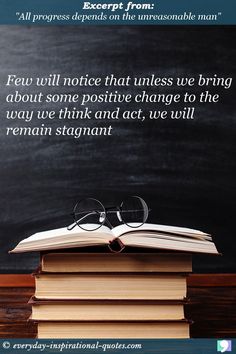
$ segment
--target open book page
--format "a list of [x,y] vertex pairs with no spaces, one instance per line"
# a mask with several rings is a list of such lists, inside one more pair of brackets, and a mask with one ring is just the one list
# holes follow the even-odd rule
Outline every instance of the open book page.
[[137,237],[140,233],[140,235],[144,235],[144,231],[154,232],[153,233],[153,237],[159,237],[160,233],[167,234],[179,235],[191,238],[190,237],[199,239],[210,240],[212,239],[210,235],[201,231],[193,229],[181,227],[172,226],[146,223],[139,227],[135,227],[135,223],[134,225],[133,223],[134,227],[130,227],[124,224],[117,226],[116,227],[112,229],[112,232],[115,237],[118,237],[126,233],[129,233],[136,234]]
[[145,242],[145,239],[153,239],[155,243],[155,239],[163,239],[171,241],[185,242],[192,243],[197,243],[201,244],[202,242],[206,243],[211,243],[210,241],[202,238],[185,236],[174,234],[168,234],[156,232],[146,231],[139,231],[141,232],[136,232],[126,233],[120,236],[119,237],[120,240],[129,239],[132,237],[141,238],[143,239],[143,242]]
[[83,230],[77,226],[73,229],[69,231],[66,227],[37,233],[21,241],[12,252],[32,251],[62,248],[79,247],[91,246],[105,244],[109,244],[109,242],[113,237],[110,229],[106,226],[102,226],[98,229],[94,231],[90,232]]
[[158,238],[148,237],[148,235],[144,237],[136,236],[132,234],[127,234],[119,238],[124,246],[148,248],[163,249],[177,251],[191,252],[202,253],[206,253],[219,254],[213,242],[206,241],[194,240],[194,242],[189,242],[189,240],[185,240],[181,238],[181,240],[173,239],[172,240],[165,238]]

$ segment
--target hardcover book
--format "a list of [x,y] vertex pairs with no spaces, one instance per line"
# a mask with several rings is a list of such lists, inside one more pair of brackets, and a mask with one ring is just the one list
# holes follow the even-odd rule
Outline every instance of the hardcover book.
[[185,302],[181,301],[170,301],[134,300],[136,301],[128,300],[65,300],[37,300],[36,298],[32,298],[29,303],[32,305],[32,320],[41,321],[84,321],[138,321],[169,320],[180,320],[184,319],[184,306]]
[[96,273],[80,274],[68,273],[64,274],[56,273],[54,274],[40,273],[35,275],[35,297],[38,299],[85,299],[90,300],[94,299],[119,300],[162,300],[183,300],[186,296],[186,275],[180,274],[165,274],[161,273],[153,274],[148,273],[144,274],[124,273],[121,274],[117,273]]
[[163,322],[159,321],[145,322],[82,322],[73,322],[69,323],[63,322],[47,322],[43,321],[38,323],[38,338],[101,338],[147,338],[145,339],[152,338],[189,338],[189,323],[186,321],[179,321]]
[[136,273],[155,272],[192,272],[192,258],[191,254],[175,252],[169,253],[164,252],[146,253],[106,253],[102,252],[96,253],[86,253],[72,251],[67,253],[65,249],[64,252],[49,252],[41,254],[41,263],[40,267],[42,272],[57,273],[63,273],[78,272],[82,273],[95,272],[104,272],[108,273],[113,272],[132,272]]

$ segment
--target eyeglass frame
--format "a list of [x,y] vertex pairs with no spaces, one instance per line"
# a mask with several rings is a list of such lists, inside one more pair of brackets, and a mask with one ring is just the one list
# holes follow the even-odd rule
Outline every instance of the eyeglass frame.
[[[67,226],[67,230],[71,231],[73,229],[77,226],[81,228],[82,230],[87,231],[95,231],[97,230],[106,223],[107,223],[110,228],[113,228],[113,226],[107,217],[107,214],[112,213],[116,213],[118,220],[122,223],[132,228],[138,228],[142,226],[146,221],[151,210],[152,209],[149,209],[147,204],[144,199],[138,196],[131,196],[128,198],[138,198],[143,204],[144,202],[144,211],[146,210],[147,214],[145,220],[137,226],[132,226],[129,224],[125,223],[120,214],[122,212],[121,208],[121,204],[125,202],[123,201],[117,206],[105,207],[100,200],[93,198],[86,198],[81,200],[75,204],[73,211],[70,215],[72,216],[74,220],[74,224]],[[102,207],[105,210],[101,212],[94,211],[85,215],[85,216],[78,220],[76,218],[76,214],[75,212],[77,207],[82,201],[88,199],[89,199],[99,203]],[[104,218],[104,219],[98,227],[92,230],[88,230],[83,228],[78,222],[87,217],[91,214],[95,214],[93,213],[104,214],[101,216],[102,215],[99,216]]]

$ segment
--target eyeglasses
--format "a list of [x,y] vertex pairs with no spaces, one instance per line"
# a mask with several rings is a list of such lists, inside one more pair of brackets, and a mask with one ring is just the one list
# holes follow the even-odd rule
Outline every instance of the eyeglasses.
[[113,227],[111,223],[108,218],[107,219],[108,214],[115,214],[120,222],[132,228],[137,228],[143,225],[146,221],[148,217],[149,211],[148,207],[146,203],[141,197],[135,196],[131,196],[126,199],[118,206],[105,207],[99,200],[92,198],[87,198],[80,201],[76,204],[73,210],[72,216],[75,222],[66,229],[71,230],[77,225],[82,229],[86,231],[93,231],[99,229],[103,224],[107,223],[109,227]]

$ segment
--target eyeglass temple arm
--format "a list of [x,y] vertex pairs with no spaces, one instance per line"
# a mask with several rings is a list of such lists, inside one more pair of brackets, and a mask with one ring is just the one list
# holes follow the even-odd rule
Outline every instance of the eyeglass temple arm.
[[[68,230],[70,231],[71,230],[80,222],[84,219],[91,215],[97,214],[101,214],[100,213],[96,211],[92,211],[94,212],[91,212],[85,215],[81,218],[80,219],[75,221],[74,224],[68,226],[67,229]],[[72,216],[75,218],[75,214],[73,212]]]
[[105,210],[107,213],[116,213],[117,211],[117,206],[112,206],[110,207],[106,207]]
[[[104,208],[106,209],[104,210],[108,213],[116,213],[121,211],[121,209],[119,207],[115,206],[113,207]],[[134,212],[144,210],[140,208],[141,209],[136,209],[122,210],[122,213]],[[150,210],[152,209],[148,208],[148,212],[152,211]]]
[[[101,216],[103,213],[104,215],[104,211],[99,211],[101,212],[94,210],[96,211],[93,211],[87,214],[78,220],[77,221],[75,224],[75,225],[81,221],[85,218],[91,215],[98,214]],[[110,213],[112,212],[117,213],[117,210],[111,210],[117,208],[116,206],[112,206],[112,207],[105,208],[105,212],[110,212]],[[108,227],[113,228],[113,226],[110,221],[106,218],[106,223],[110,226]],[[73,228],[75,227],[74,225]]]
[[74,223],[68,226],[67,229],[69,231],[70,231],[75,228],[76,224],[77,225],[75,221]]

